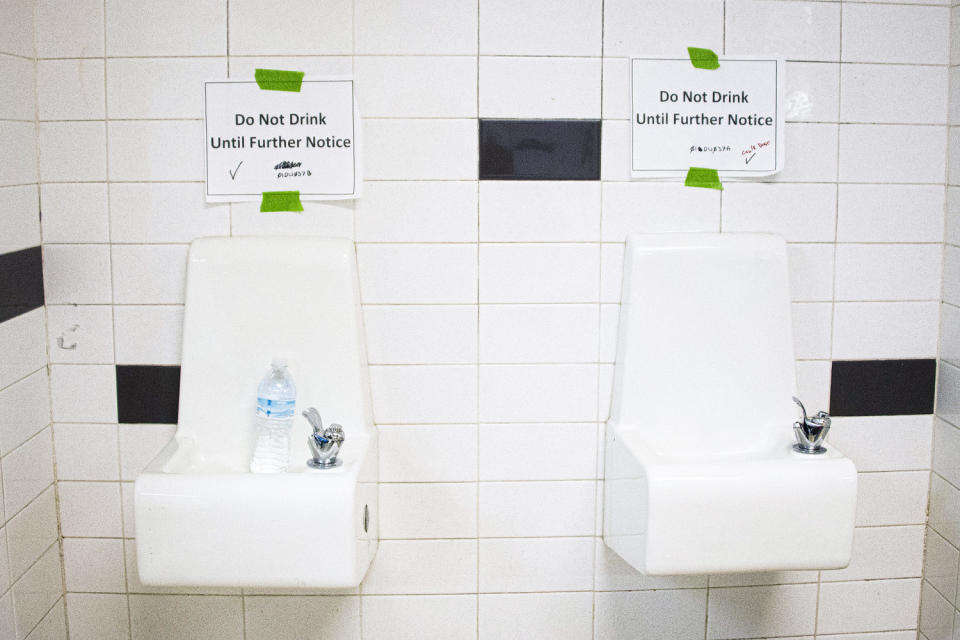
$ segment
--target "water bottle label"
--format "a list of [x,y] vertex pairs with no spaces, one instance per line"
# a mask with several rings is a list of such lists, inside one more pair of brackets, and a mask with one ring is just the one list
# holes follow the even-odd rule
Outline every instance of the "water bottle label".
[[295,409],[295,400],[272,400],[267,398],[257,397],[257,410],[258,414],[271,418],[293,418]]

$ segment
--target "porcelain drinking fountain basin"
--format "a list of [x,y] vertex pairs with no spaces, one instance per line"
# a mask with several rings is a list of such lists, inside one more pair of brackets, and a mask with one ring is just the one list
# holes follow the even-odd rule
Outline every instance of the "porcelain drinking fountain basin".
[[[330,588],[355,587],[360,583],[377,548],[377,435],[373,425],[354,249],[350,241],[318,238],[206,238],[194,241],[189,256],[182,356],[179,420],[175,438],[136,480],[134,500],[138,571],[143,584],[162,585]],[[297,415],[290,433],[290,466],[282,473],[250,473],[257,384],[272,356],[285,356],[297,385]],[[334,467],[314,468],[306,463],[316,456],[307,443],[314,430],[300,412],[308,406],[317,406],[325,421],[342,424],[345,439]]]

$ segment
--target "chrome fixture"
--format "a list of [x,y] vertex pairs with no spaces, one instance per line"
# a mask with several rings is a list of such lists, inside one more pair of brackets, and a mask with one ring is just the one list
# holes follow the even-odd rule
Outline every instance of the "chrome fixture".
[[797,397],[792,397],[803,413],[803,420],[793,424],[797,443],[792,446],[795,451],[806,454],[822,454],[828,450],[821,445],[831,427],[831,419],[828,413],[824,411],[819,411],[815,415],[808,417],[804,405]]
[[332,424],[324,430],[320,413],[313,406],[301,413],[313,427],[313,432],[308,438],[308,443],[314,458],[308,460],[307,464],[311,467],[319,469],[326,469],[338,466],[343,463],[337,457],[345,438],[343,428],[338,424]]

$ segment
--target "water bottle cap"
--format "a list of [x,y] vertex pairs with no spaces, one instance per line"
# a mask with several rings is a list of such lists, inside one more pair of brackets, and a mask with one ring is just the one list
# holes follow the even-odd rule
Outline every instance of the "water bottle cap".
[[283,368],[287,367],[288,362],[286,358],[274,357],[271,361],[271,368]]

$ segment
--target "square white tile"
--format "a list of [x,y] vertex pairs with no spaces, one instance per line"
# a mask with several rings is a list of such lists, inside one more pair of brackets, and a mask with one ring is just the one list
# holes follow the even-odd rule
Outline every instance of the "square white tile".
[[774,55],[789,59],[807,61],[837,61],[840,56],[840,6],[830,3],[806,2],[774,3],[757,0],[732,0],[726,3],[725,18],[726,22],[725,49],[727,55]]
[[63,538],[63,545],[66,591],[124,593],[126,589],[125,578],[123,541],[119,539],[79,538]]
[[475,640],[477,633],[477,597],[473,595],[452,595],[410,596],[401,595],[397,596],[362,596],[363,613],[362,624],[364,638],[389,637],[399,640]]
[[475,57],[455,56],[361,56],[356,58],[355,67],[357,94],[360,112],[367,118],[387,117],[432,118],[471,118],[477,116],[477,61]]
[[920,577],[923,569],[924,541],[924,527],[920,525],[899,527],[872,527],[855,529],[851,562],[846,569],[821,572],[821,580],[826,582]]
[[723,232],[757,232],[776,233],[782,236],[789,242],[831,242],[834,238],[836,219],[836,185],[766,184],[730,184],[725,187],[721,211],[721,223]]
[[836,259],[836,300],[853,301],[933,300],[939,297],[939,278],[942,254],[940,245],[932,244],[838,244]]
[[583,181],[494,181],[480,181],[480,240],[486,242],[594,242],[600,240],[600,216],[601,188],[599,182]]
[[370,372],[374,417],[377,424],[414,424],[471,423],[477,420],[477,367],[473,365],[425,366],[398,366],[370,366]]
[[[365,151],[364,166],[364,177],[368,180],[476,180],[478,173],[478,124],[476,119],[364,119],[363,126]],[[416,149],[416,153],[411,154],[410,149]]]
[[363,311],[367,340],[368,361],[372,364],[465,364],[477,362],[477,307],[472,305],[366,305]]
[[58,518],[55,491],[51,485],[40,496],[7,522],[5,529],[6,550],[9,554],[9,566],[6,555],[0,562],[9,570],[10,582],[15,582],[29,569],[58,538]]
[[227,77],[227,63],[225,58],[109,58],[106,65],[107,107],[111,118],[121,119],[172,118],[200,118],[204,117],[202,82]]
[[76,422],[117,423],[117,416],[115,367],[111,365],[64,365],[50,366],[52,409],[52,419],[56,422]]
[[835,417],[827,441],[839,449],[854,462],[860,472],[925,470],[930,467],[930,455],[932,436],[932,417],[919,415],[915,416],[891,416]]
[[37,63],[37,116],[39,120],[96,120],[105,118],[104,86],[105,81],[104,64],[103,60],[77,59],[42,60]]
[[708,608],[706,637],[711,640],[734,638],[750,638],[772,636],[788,636],[812,634],[815,628],[817,593],[817,584],[733,587],[711,589]]
[[184,300],[188,245],[112,245],[113,299],[114,304],[182,304]]
[[599,309],[597,305],[480,305],[479,310],[479,357],[481,363],[559,363],[596,362],[598,355],[598,331]]
[[42,369],[0,391],[0,454],[5,454],[13,450],[36,434],[50,423],[49,378],[46,370]]
[[2,462],[3,497],[4,505],[3,513],[6,518],[12,518],[51,485],[54,479],[52,444],[50,428],[46,428],[16,449],[4,456]]
[[706,617],[707,591],[703,589],[671,589],[669,590],[597,593],[594,615],[596,632],[594,637],[604,640],[633,638],[638,639],[672,638],[678,640],[699,640],[703,638]]
[[714,190],[686,188],[679,184],[644,182],[603,183],[602,196],[602,225],[604,242],[624,242],[629,233],[695,232],[718,232],[720,228],[720,193]]
[[856,526],[870,526],[922,524],[926,521],[926,511],[924,498],[930,485],[930,474],[926,471],[904,471],[880,473],[860,473],[858,479],[858,490],[855,522]]
[[114,306],[113,332],[115,336],[116,364],[137,364],[180,365],[181,345],[184,307],[177,305],[150,305],[146,306],[128,305]]
[[36,116],[36,99],[34,83],[21,81],[35,73],[35,62],[32,58],[28,59],[6,55],[0,55],[0,80],[6,88],[4,95],[0,97],[0,118],[16,120],[25,120],[32,121]]
[[0,121],[0,147],[7,149],[19,149],[19,157],[17,162],[7,162],[0,164],[0,186],[13,185],[23,185],[29,183],[36,183],[38,179],[37,156],[38,140],[36,123],[30,122]]
[[602,5],[572,1],[554,2],[543,0],[519,4],[505,0],[482,0],[480,4],[479,23],[480,53],[488,55],[551,55],[600,56],[602,47]]
[[598,370],[595,364],[554,364],[550,365],[479,365],[479,404],[480,420],[484,422],[583,422],[596,420]]
[[391,181],[368,181],[364,186],[363,197],[356,201],[356,234],[358,242],[475,242],[478,238],[478,199],[476,182],[417,181],[413,182]]
[[180,595],[131,595],[129,599],[131,635],[131,640],[175,640],[193,635],[208,640],[240,640],[243,636],[243,608],[240,596],[212,596],[200,597]]
[[[367,594],[455,594],[475,592],[477,583],[477,544],[475,540],[385,540],[380,542],[378,551],[362,584],[362,593]],[[444,571],[437,573],[436,567],[444,567]]]
[[949,60],[949,11],[946,7],[912,6],[886,6],[870,3],[853,3],[843,6],[842,25],[842,44],[843,60],[847,62],[866,62],[920,64],[947,64]]
[[879,64],[849,64],[843,66],[841,77],[841,102],[840,117],[843,122],[932,124],[946,124],[948,111],[948,78],[947,69],[940,67],[914,66]]
[[464,483],[380,483],[379,488],[380,539],[473,538],[477,537],[477,484],[472,482]]
[[188,120],[152,120],[148,121],[109,121],[110,151],[109,155],[110,181],[202,181],[205,176],[204,146],[194,143],[204,138],[203,122]]
[[39,157],[39,171],[40,179],[46,182],[99,181],[106,179],[106,129],[103,122],[39,122],[37,129],[38,133],[37,142]]
[[479,486],[479,536],[486,537],[590,536],[594,534],[596,499],[596,481],[583,481],[541,482],[481,482]]
[[[598,425],[590,423],[531,424],[481,424],[479,436],[479,479],[484,480],[562,480],[591,479],[596,477],[596,458],[598,447]],[[511,442],[511,447],[503,447],[503,442]],[[569,443],[578,443],[572,448]]]
[[920,591],[920,578],[916,579],[829,583],[821,584],[818,611],[818,630],[825,633],[866,632],[912,628],[916,622]]
[[121,499],[119,482],[79,482],[59,481],[58,486],[61,531],[63,536],[74,537],[122,537]]
[[109,247],[105,245],[46,245],[43,250],[45,300],[47,304],[104,304],[111,302],[110,257]]
[[593,622],[593,596],[589,592],[575,593],[497,594],[484,594],[479,596],[479,640],[496,640],[530,638],[591,638]]
[[36,55],[41,58],[84,57],[99,57],[104,55],[104,3],[100,0],[40,0],[36,3]]
[[476,302],[477,254],[476,245],[416,245],[361,244],[357,248],[362,301],[366,304],[376,303],[381,304],[447,304]]
[[145,4],[132,0],[107,0],[105,5],[106,21],[106,55],[111,56],[176,56],[225,55],[227,51],[227,0],[171,0],[163,3]]
[[409,426],[380,424],[379,429],[380,452],[379,457],[379,482],[468,482],[477,480],[478,440],[476,425],[425,425]]
[[20,186],[0,187],[0,207],[4,209],[5,214],[0,223],[0,253],[8,253],[41,245],[38,187],[34,184]]
[[942,184],[945,170],[946,148],[946,139],[943,128],[932,126],[844,124],[840,126],[839,169],[839,179],[843,182],[881,183],[885,182]]
[[638,54],[687,56],[687,47],[692,45],[712,49],[718,52],[723,51],[724,3],[716,0],[650,0],[640,3],[630,0],[613,0],[604,2],[603,41],[603,52],[605,56],[629,56]]
[[54,448],[61,453],[57,459],[57,480],[119,481],[117,426],[105,424],[54,424]]
[[0,363],[0,388],[3,388],[47,365],[45,330],[45,308],[39,308],[27,313],[19,315],[0,324],[0,351],[4,356]]
[[356,39],[354,50],[356,54],[384,54],[451,55],[476,54],[478,50],[478,0],[417,0],[400,4],[385,4],[377,0],[356,0],[354,7],[354,15]]
[[271,597],[255,596],[244,598],[244,638],[248,640],[298,640],[302,635],[304,628],[322,629],[325,634],[346,640],[360,640],[360,599],[356,596],[287,596]]
[[49,305],[47,309],[48,351],[51,363],[104,364],[112,364],[114,360],[113,327],[112,308],[107,305]]
[[53,183],[40,185],[40,199],[43,204],[42,228],[44,243],[91,243],[108,242],[110,238],[110,226],[106,184]]
[[916,358],[936,358],[939,316],[939,303],[932,301],[928,302],[854,303],[837,303],[834,310],[833,355],[836,359]]
[[68,593],[66,597],[67,615],[69,619],[71,640],[129,640],[129,617],[126,594]]
[[[310,55],[351,54],[353,49],[353,6],[349,0],[336,0],[318,3],[307,0],[296,0],[285,6],[283,12],[253,0],[240,0],[229,3],[229,54],[234,55],[280,55],[285,54]],[[290,20],[290,16],[296,16],[296,20]]]
[[939,242],[943,240],[944,218],[944,189],[940,186],[915,185],[839,184],[837,240],[841,242]]
[[479,62],[479,115],[483,118],[545,118],[564,119],[599,118],[601,113],[601,60],[597,58],[521,57],[499,57],[481,56]]
[[598,274],[600,258],[599,246],[593,244],[482,244],[479,255],[480,271],[479,294],[481,303],[512,303],[516,302],[545,303],[573,303],[594,302],[598,300]]
[[493,538],[481,539],[479,543],[479,588],[481,593],[562,591],[582,591],[592,589],[594,548],[592,537],[574,538]]
[[43,555],[12,588],[14,618],[17,631],[16,638],[24,638],[42,620],[45,615],[63,594],[63,586],[59,550],[56,545],[52,545]]

